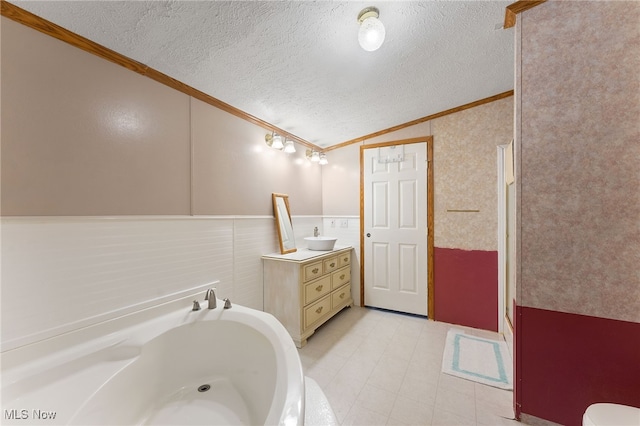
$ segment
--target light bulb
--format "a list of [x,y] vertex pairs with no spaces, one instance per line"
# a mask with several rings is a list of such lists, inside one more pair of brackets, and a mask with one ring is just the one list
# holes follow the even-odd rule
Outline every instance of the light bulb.
[[275,149],[281,150],[284,147],[283,140],[282,136],[278,135],[274,135],[272,140],[272,144],[271,147]]
[[313,162],[319,162],[320,160],[320,156],[318,152],[317,151],[313,151],[311,155],[310,161],[311,160]]
[[285,143],[284,148],[284,152],[289,153],[295,153],[296,151],[293,141],[289,140],[288,139]]
[[379,15],[377,9],[369,8],[362,11],[359,17],[360,27],[358,34],[358,40],[361,47],[367,51],[374,51],[381,47],[385,38],[385,28],[381,21],[378,18]]
[[319,163],[320,165],[324,165],[328,164],[328,161],[325,153],[321,153],[319,156]]

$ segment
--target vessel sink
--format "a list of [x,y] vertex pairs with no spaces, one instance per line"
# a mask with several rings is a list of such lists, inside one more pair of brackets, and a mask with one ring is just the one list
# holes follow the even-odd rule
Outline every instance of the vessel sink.
[[308,250],[327,251],[333,250],[337,238],[329,237],[320,236],[316,237],[305,237],[304,239],[307,243]]

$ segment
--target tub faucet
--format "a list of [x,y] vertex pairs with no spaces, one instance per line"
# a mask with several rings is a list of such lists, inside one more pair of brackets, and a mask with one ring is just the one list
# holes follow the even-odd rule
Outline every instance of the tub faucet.
[[318,237],[319,235],[318,227],[314,227],[314,237]]
[[217,306],[217,302],[214,288],[209,288],[206,293],[205,298],[208,302],[208,309],[215,309]]

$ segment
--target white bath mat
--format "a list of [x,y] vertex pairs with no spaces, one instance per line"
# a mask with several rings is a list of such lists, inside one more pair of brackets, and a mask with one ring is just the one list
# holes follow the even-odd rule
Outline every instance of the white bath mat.
[[467,334],[463,330],[451,328],[448,332],[441,370],[445,373],[491,386],[509,390],[513,389],[512,363],[506,342],[482,338]]

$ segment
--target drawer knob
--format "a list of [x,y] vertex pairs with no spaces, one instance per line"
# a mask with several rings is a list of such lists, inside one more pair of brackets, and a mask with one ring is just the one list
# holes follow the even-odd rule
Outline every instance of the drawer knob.
[[346,275],[345,274],[341,274],[340,276],[340,280],[344,280]]
[[330,264],[330,268],[331,266],[332,268],[335,266],[335,262],[333,262]]
[[323,306],[321,306],[315,311],[318,315],[319,314],[322,312],[323,308]]
[[343,293],[345,292],[341,293],[339,297],[342,299],[345,297],[345,293]]
[[343,262],[346,262],[344,263],[348,262],[349,258],[348,257],[344,257],[343,260]]
[[318,268],[314,268],[312,271],[313,274],[317,274],[319,270]]
[[323,285],[318,285],[320,286],[316,287],[316,291],[318,291],[318,292],[322,291],[323,287]]

